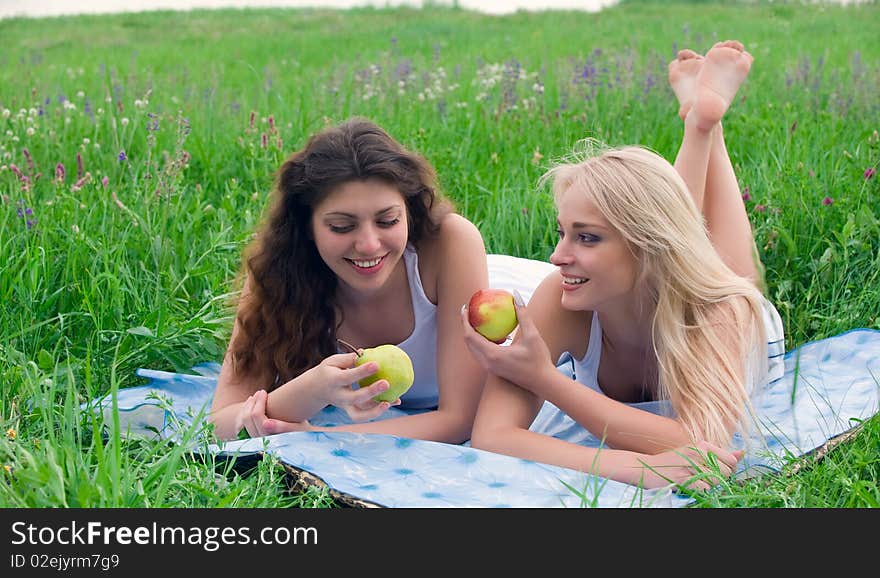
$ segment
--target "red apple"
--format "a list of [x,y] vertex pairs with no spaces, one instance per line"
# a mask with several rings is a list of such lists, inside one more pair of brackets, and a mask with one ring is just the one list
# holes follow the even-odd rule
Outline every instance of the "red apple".
[[479,333],[494,343],[500,344],[504,342],[509,334],[516,328],[518,321],[515,308],[513,295],[509,291],[498,289],[481,289],[474,293],[468,304],[468,320],[471,326]]

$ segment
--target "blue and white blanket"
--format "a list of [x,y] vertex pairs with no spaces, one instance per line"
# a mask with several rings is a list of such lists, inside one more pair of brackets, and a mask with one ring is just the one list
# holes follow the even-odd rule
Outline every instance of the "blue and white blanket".
[[[343,432],[292,432],[278,435],[209,445],[207,450],[230,456],[271,453],[293,470],[305,472],[327,484],[333,494],[350,502],[392,507],[678,507],[692,503],[692,499],[669,488],[646,490],[573,470],[487,452],[470,447],[384,435]],[[858,329],[804,345],[784,355],[785,374],[761,390],[753,400],[757,430],[750,436],[735,438],[735,444],[748,450],[737,471],[741,477],[780,468],[787,460],[810,452],[876,414],[880,408],[880,330]],[[116,391],[117,413],[114,417],[112,394],[94,402],[104,412],[105,424],[112,424],[117,416],[122,434],[159,436],[191,444],[185,434],[203,424],[216,386],[219,364],[211,363],[194,366],[192,375],[141,369],[136,374],[149,380],[148,384]],[[538,282],[553,268],[547,263],[497,255],[490,255],[490,286],[519,290],[527,302]],[[601,442],[547,401],[530,429],[572,442],[600,448]],[[330,406],[310,421],[317,426],[350,423],[346,413]],[[403,410],[392,407],[381,419],[403,415]]]

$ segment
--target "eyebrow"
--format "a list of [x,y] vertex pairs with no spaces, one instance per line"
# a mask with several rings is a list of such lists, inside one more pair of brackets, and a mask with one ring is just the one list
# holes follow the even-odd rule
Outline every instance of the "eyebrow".
[[[570,226],[574,229],[596,228],[601,229],[608,230],[608,227],[600,224],[594,223],[575,222]],[[557,219],[557,224],[562,225]]]
[[[344,217],[348,218],[357,219],[359,216],[341,211],[333,211],[324,214],[324,218],[331,217]],[[377,211],[374,215],[375,217],[381,216],[394,210],[395,209],[399,209],[403,208],[399,205],[393,205]]]

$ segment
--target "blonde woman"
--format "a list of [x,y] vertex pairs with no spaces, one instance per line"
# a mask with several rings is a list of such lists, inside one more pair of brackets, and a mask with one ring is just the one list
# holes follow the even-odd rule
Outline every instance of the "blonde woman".
[[[712,452],[722,475],[731,475],[742,453],[728,451],[733,434],[747,419],[750,391],[769,377],[768,343],[781,344],[781,320],[772,305],[761,295],[751,230],[723,139],[720,121],[750,69],[752,58],[737,41],[716,44],[704,57],[684,50],[670,66],[670,80],[681,103],[685,136],[674,166],[655,153],[639,147],[609,149],[585,159],[556,166],[543,179],[551,182],[558,214],[559,241],[550,259],[558,268],[539,285],[526,308],[518,304],[520,327],[511,346],[498,346],[478,336],[462,317],[468,347],[489,373],[472,434],[473,447],[581,470],[648,488],[690,480]],[[599,449],[574,444],[528,429],[546,399],[608,445]],[[556,370],[555,362],[567,352],[574,359],[575,381]],[[672,409],[670,416],[645,410],[664,399]],[[694,482],[696,488],[709,487],[709,479]]]

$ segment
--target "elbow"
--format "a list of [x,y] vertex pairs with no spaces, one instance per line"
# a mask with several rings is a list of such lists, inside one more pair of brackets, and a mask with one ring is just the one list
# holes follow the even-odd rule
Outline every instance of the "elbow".
[[469,440],[472,435],[472,423],[465,420],[457,420],[450,429],[450,436],[451,438],[450,443],[461,444]]
[[475,425],[471,433],[471,447],[482,450],[498,453],[504,453],[503,448],[503,440],[506,438],[502,429]]
[[235,415],[229,411],[229,406],[222,406],[218,405],[212,405],[210,412],[207,416],[207,423],[213,434],[219,441],[223,442],[237,439],[240,430],[235,429]]
[[235,439],[237,436],[237,432],[232,432],[229,424],[224,423],[225,420],[218,420],[213,414],[208,417],[207,421],[209,426],[213,431],[214,436],[221,442],[229,441]]
[[208,423],[212,428],[214,432],[214,438],[215,436],[219,442],[227,442],[236,438],[236,434],[232,432],[230,427],[224,427],[225,424],[219,423],[212,419],[208,419]]

